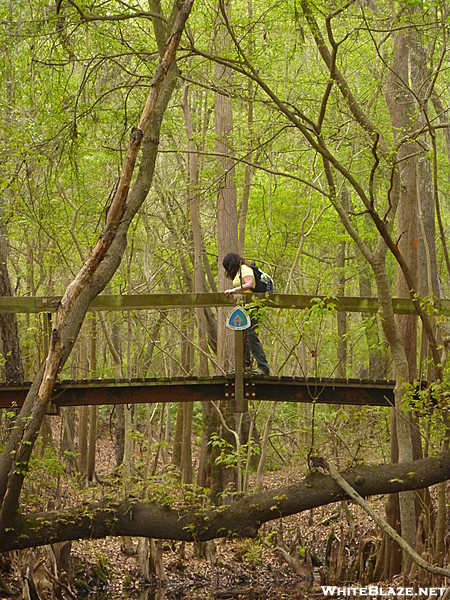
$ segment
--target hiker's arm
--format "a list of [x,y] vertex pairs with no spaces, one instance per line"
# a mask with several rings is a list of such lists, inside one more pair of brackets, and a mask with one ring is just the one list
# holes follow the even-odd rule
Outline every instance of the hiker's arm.
[[253,277],[250,275],[243,277],[243,282],[240,286],[225,290],[225,294],[228,296],[234,293],[241,292],[243,292],[252,288],[253,286]]

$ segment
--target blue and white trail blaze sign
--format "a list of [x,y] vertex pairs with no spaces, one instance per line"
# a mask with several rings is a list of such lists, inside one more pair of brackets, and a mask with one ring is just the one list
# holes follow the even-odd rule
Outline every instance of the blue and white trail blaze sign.
[[243,307],[236,307],[229,315],[226,322],[226,326],[231,329],[236,331],[248,329],[251,326],[250,317]]

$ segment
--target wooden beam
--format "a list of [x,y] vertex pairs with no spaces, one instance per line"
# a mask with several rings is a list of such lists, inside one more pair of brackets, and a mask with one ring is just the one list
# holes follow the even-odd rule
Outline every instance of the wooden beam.
[[[228,297],[221,293],[204,293],[200,294],[186,293],[172,294],[100,295],[92,301],[89,311],[106,311],[159,310],[181,308],[234,306],[244,299],[243,295],[234,295]],[[273,308],[294,309],[303,309],[311,307],[312,303],[318,300],[323,301],[328,305],[334,305],[337,311],[350,312],[376,313],[379,308],[377,298],[351,297],[332,298],[323,296],[272,294],[267,297],[263,294],[254,294],[253,297],[258,299],[262,305]],[[0,313],[32,313],[53,312],[56,308],[61,297],[0,297]],[[393,298],[394,312],[398,314],[416,314],[411,299]],[[437,312],[445,316],[450,316],[450,300],[435,300],[434,306]],[[249,298],[245,297],[247,304]]]
[[240,331],[234,331],[235,353],[235,363],[234,390],[235,410],[236,413],[243,413],[248,411],[248,402],[244,400],[244,333],[241,329]]

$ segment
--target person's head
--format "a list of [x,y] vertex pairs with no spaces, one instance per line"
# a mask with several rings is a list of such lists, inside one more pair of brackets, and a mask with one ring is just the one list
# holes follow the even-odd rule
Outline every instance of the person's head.
[[245,263],[245,259],[238,254],[233,252],[226,254],[222,262],[223,266],[225,270],[226,277],[232,280],[234,279],[239,270],[241,265]]

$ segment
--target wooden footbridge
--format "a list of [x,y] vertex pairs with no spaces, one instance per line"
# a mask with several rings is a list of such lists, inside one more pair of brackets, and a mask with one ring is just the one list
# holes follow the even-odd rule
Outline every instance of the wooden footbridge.
[[[335,379],[284,377],[251,377],[241,372],[234,375],[205,378],[163,378],[124,380],[103,380],[61,381],[55,387],[52,404],[55,408],[64,406],[183,402],[234,400],[239,411],[250,400],[262,400],[282,402],[309,402],[349,405],[392,406],[394,382],[347,379]],[[96,298],[90,306],[90,311],[131,311],[155,309],[164,310],[178,308],[219,307],[235,307],[237,302],[246,303],[250,298],[244,295],[229,297],[216,293],[197,294],[103,295]],[[271,308],[302,309],[310,307],[312,302],[323,301],[326,306],[329,302],[338,311],[373,314],[378,311],[377,298],[340,297],[336,298],[272,294],[268,297],[256,293],[260,303]],[[0,297],[0,313],[46,313],[49,320],[43,320],[48,324],[60,298],[56,297]],[[30,385],[0,385],[0,408],[22,405]],[[394,311],[399,314],[415,314],[412,302],[406,299],[393,299]],[[440,300],[435,303],[436,311],[446,316],[450,316],[450,300]],[[236,345],[236,354],[241,351]]]

